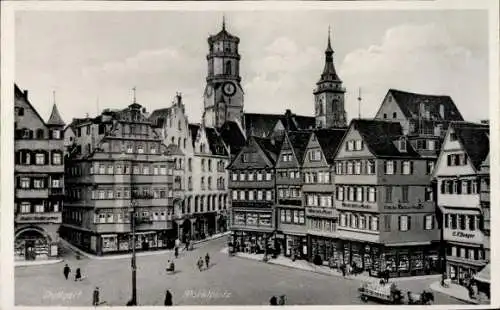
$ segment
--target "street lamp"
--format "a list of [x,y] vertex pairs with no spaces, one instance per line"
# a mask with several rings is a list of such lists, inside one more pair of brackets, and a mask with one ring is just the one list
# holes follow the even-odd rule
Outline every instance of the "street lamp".
[[130,215],[130,219],[132,235],[132,256],[131,260],[132,278],[132,297],[128,304],[128,305],[132,306],[136,306],[137,304],[136,278],[136,268],[137,270],[136,261],[136,216],[135,218],[136,212],[136,203],[133,201],[131,201],[131,205],[129,209]]

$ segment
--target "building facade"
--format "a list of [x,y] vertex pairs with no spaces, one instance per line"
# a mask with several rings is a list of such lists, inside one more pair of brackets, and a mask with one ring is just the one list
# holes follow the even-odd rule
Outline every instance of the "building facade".
[[446,267],[446,275],[454,282],[465,284],[479,271],[486,266],[489,253],[489,171],[487,162],[489,153],[489,127],[462,122],[451,124],[447,132],[434,174],[439,188],[437,205],[443,216],[443,239],[445,243]]
[[388,270],[391,277],[406,276],[432,273],[438,271],[438,244],[439,236],[436,224],[434,195],[430,184],[431,172],[428,168],[428,160],[422,157],[416,152],[403,134],[403,129],[399,123],[373,120],[353,120],[350,127],[341,144],[335,157],[335,179],[336,193],[335,206],[339,215],[338,236],[340,240],[338,256],[344,264],[354,264],[376,276],[382,271]]
[[[133,237],[136,242],[136,248],[143,251],[172,247],[175,236],[173,232],[173,163],[161,138],[154,130],[145,114],[145,109],[135,101],[123,110],[105,110],[97,118],[78,120],[74,120],[71,126],[75,134],[74,142],[66,159],[66,181],[65,208],[63,212],[63,223],[60,234],[69,242],[85,251],[99,255],[131,251]],[[135,218],[135,236],[132,235],[131,219]]]
[[311,131],[285,132],[282,146],[275,165],[277,202],[275,210],[277,221],[277,232],[276,236],[279,242],[281,241],[280,249],[283,249],[282,254],[289,257],[292,256],[296,258],[307,258],[307,233],[302,191],[303,176],[302,169],[302,162]]
[[236,246],[236,250],[250,252],[264,252],[267,246],[274,241],[276,229],[276,221],[274,207],[276,200],[275,190],[276,186],[275,170],[274,168],[280,148],[280,142],[262,138],[250,137],[246,145],[228,166],[230,173],[229,188],[231,192],[231,214],[230,229],[233,235],[233,241]]
[[63,209],[64,187],[64,123],[54,103],[52,112],[48,121],[44,121],[30,102],[27,91],[22,91],[15,85],[14,109],[15,115],[15,135],[14,139],[15,159],[14,181],[15,186],[14,201],[15,205],[14,216],[14,255],[16,260],[36,260],[52,258],[58,255],[59,230],[62,220],[61,213]]
[[347,130],[344,129],[317,129],[310,136],[305,152],[302,168],[304,176],[304,182],[302,188],[304,198],[302,203],[305,207],[308,239],[308,259],[311,261],[320,261],[324,262],[329,261],[332,257],[336,259],[337,247],[337,233],[338,217],[334,203],[334,177],[333,164],[335,152]]
[[174,180],[174,200],[175,220],[173,224],[177,235],[183,241],[203,238],[212,234],[227,230],[227,224],[229,202],[228,193],[228,173],[225,168],[229,163],[230,158],[228,150],[219,132],[215,128],[206,127],[201,124],[189,124],[181,94],[177,94],[171,107],[154,111],[149,118],[167,146],[178,148],[178,154],[175,159],[176,166]]

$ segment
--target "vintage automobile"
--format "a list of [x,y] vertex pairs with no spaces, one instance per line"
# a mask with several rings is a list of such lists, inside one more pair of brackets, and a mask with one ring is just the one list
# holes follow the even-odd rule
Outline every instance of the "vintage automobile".
[[358,289],[360,293],[360,297],[365,303],[369,299],[373,299],[383,303],[396,304],[403,304],[403,295],[401,290],[396,287],[398,286],[394,283],[390,284],[386,284],[385,282],[375,283],[377,282],[364,282],[360,288]]

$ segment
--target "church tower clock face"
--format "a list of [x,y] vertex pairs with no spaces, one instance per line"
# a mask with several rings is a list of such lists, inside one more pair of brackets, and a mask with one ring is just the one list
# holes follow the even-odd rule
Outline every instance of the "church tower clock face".
[[234,83],[230,82],[225,82],[223,86],[223,91],[226,96],[232,96],[234,95],[236,91],[236,87],[235,87]]

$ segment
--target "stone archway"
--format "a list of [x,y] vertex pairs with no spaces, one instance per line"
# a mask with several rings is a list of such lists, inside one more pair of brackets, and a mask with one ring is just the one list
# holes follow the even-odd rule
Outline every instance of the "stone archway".
[[42,258],[45,259],[49,257],[51,249],[50,248],[52,241],[51,237],[41,228],[32,226],[28,227],[24,227],[18,230],[15,234],[15,240],[14,238],[15,246],[14,245],[15,253],[15,258],[22,260],[34,260],[38,258]]
[[189,219],[185,219],[181,225],[182,229],[182,235],[180,239],[185,243],[187,238],[191,239],[191,233],[192,235],[191,228],[191,222]]

